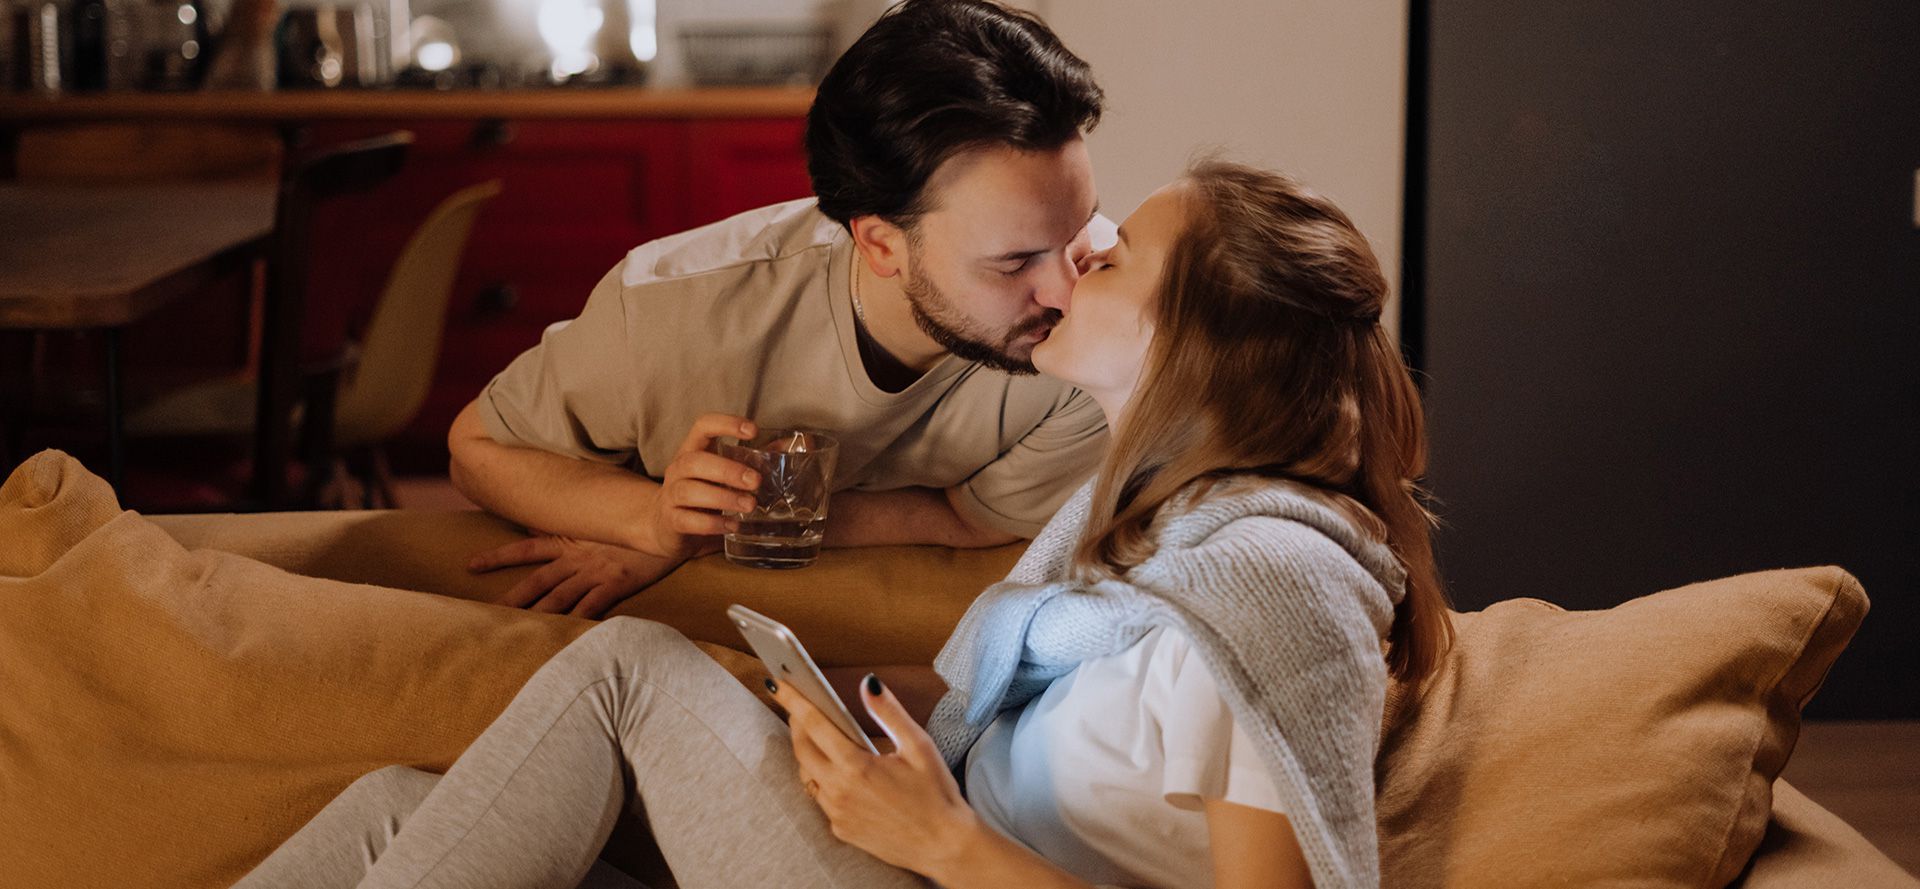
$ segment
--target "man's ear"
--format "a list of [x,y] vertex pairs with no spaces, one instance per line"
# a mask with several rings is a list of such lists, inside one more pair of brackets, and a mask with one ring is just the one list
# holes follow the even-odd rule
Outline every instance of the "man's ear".
[[909,254],[907,233],[898,226],[875,215],[851,218],[849,225],[855,248],[864,262],[878,278],[891,278],[908,270]]

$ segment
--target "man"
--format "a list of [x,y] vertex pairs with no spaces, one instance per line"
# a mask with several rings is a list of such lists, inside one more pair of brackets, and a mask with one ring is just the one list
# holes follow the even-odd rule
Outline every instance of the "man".
[[1088,69],[1038,20],[982,0],[908,0],[885,15],[833,65],[809,113],[806,137],[814,199],[777,205],[641,246],[605,276],[578,317],[514,361],[456,419],[449,433],[453,482],[474,502],[546,535],[474,557],[473,570],[545,562],[507,596],[510,604],[594,617],[716,542],[729,525],[719,511],[748,504],[755,483],[744,467],[707,451],[716,436],[749,436],[756,427],[809,427],[835,432],[842,443],[826,540],[830,547],[922,543],[975,548],[1030,538],[1094,468],[1106,434],[1101,410],[1086,394],[1033,373],[1029,353],[1061,315],[1091,242],[1097,202],[1082,134],[1098,122],[1103,98]]

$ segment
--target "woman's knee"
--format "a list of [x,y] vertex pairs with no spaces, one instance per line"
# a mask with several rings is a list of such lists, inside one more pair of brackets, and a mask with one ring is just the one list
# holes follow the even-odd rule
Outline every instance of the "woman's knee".
[[342,800],[351,799],[354,805],[372,812],[403,816],[417,808],[439,781],[439,776],[406,766],[394,765],[370,771],[354,781],[341,795]]
[[547,681],[567,686],[596,681],[609,674],[650,673],[661,667],[699,651],[682,634],[670,627],[656,622],[618,615],[593,626],[554,656],[542,669]]
[[603,621],[588,632],[599,635],[611,648],[622,655],[662,653],[684,648],[691,649],[691,644],[680,631],[659,622],[626,616],[616,616]]

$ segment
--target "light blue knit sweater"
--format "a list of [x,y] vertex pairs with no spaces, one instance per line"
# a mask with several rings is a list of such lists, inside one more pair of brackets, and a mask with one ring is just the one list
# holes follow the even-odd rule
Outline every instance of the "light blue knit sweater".
[[1005,580],[990,587],[973,603],[934,663],[951,690],[939,702],[927,726],[950,766],[956,767],[998,712],[1023,705],[1085,660],[1123,651],[1154,626],[1174,626],[1188,636],[1215,678],[1236,719],[1260,748],[1318,888],[1377,887],[1380,875],[1373,769],[1388,682],[1382,643],[1404,589],[1405,571],[1391,551],[1293,482],[1239,477],[1201,499],[1175,498],[1155,520],[1156,553],[1121,579],[1088,584],[1067,580],[1067,564],[1087,522],[1092,485],[1085,486],[1054,516]]

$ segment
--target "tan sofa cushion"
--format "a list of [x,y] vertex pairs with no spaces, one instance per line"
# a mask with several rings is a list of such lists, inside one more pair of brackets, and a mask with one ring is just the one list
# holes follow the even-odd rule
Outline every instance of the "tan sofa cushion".
[[[925,545],[826,551],[812,567],[774,572],[733,566],[717,555],[694,560],[614,609],[613,613],[657,620],[680,629],[694,640],[742,650],[745,644],[725,618],[725,607],[738,601],[791,626],[822,665],[928,664],[977,593],[1004,577],[1025,547],[1023,543],[983,550],[956,550]],[[186,546],[241,553],[295,573],[496,602],[533,568],[505,569],[475,576],[463,568],[471,554],[525,537],[515,526],[481,512],[373,511],[357,512],[158,516],[154,521]]]
[[1760,845],[1734,889],[1920,889],[1920,882],[1835,814],[1824,809],[1783,780],[1773,783],[1773,816]]
[[1459,637],[1445,670],[1418,697],[1402,685],[1391,692],[1379,771],[1379,806],[1386,885],[1404,888],[1562,885],[1723,886],[1737,877],[1767,830],[1772,787],[1797,737],[1799,714],[1866,613],[1867,599],[1857,582],[1842,570],[1823,568],[1742,575],[1658,593],[1603,611],[1566,611],[1541,600],[1511,600],[1455,618]]
[[[1825,569],[1744,576],[1664,593],[1604,612],[1565,612],[1543,602],[1516,601],[1457,618],[1463,645],[1452,656],[1454,669],[1417,702],[1395,688],[1382,755],[1382,840],[1388,886],[1723,885],[1709,875],[1768,837],[1742,889],[1783,887],[1823,874],[1853,889],[1904,886],[1883,880],[1891,863],[1834,817],[1789,791],[1774,796],[1777,821],[1769,822],[1764,777],[1777,771],[1797,725],[1797,711],[1866,609],[1859,588],[1841,572]],[[873,598],[909,591],[934,603],[898,622],[906,639],[873,659],[877,662],[926,662],[976,590],[1001,577],[1018,549],[964,554],[914,548],[829,553],[817,567],[797,572],[736,572],[718,560],[696,562],[652,592],[676,590],[654,607],[695,618],[737,594],[796,622],[818,656],[824,648],[839,663],[859,663],[860,637],[875,626]],[[520,537],[517,529],[482,514],[407,512],[156,517],[182,543],[242,552],[293,570],[480,599],[496,598],[522,573],[470,576],[459,567],[473,551]],[[738,645],[722,624],[706,635]],[[1718,833],[1693,822],[1719,816]]]
[[0,885],[28,887],[220,887],[232,883],[356,777],[383,764],[404,763],[440,772],[491,721],[539,664],[590,625],[587,621],[523,613],[442,597],[301,577],[227,553],[187,550],[138,514],[118,510],[111,489],[64,454],[45,452],[19,467],[0,489],[0,750]]

